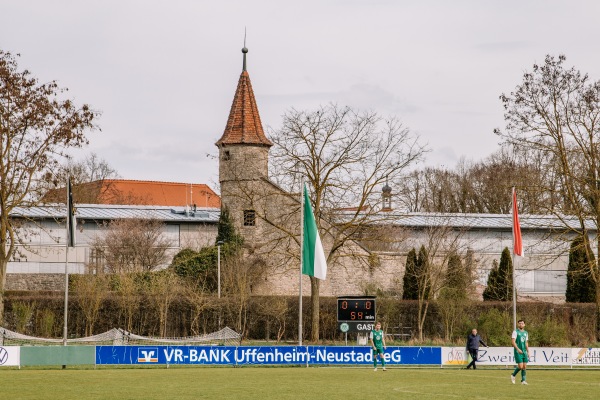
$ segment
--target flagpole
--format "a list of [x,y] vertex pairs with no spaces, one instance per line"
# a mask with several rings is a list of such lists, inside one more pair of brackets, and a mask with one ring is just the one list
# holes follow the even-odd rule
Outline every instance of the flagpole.
[[516,297],[515,276],[515,258],[514,251],[512,257],[513,270],[513,274],[512,281],[513,291],[512,295],[513,299],[513,330],[516,330],[516,322],[517,318],[516,313]]
[[515,277],[516,273],[515,262],[515,214],[516,207],[515,202],[516,197],[515,192],[515,188],[513,185],[512,192],[512,199],[511,203],[513,203],[511,208],[512,210],[513,232],[513,244],[512,249],[513,247],[512,256],[512,291],[513,313],[513,330],[516,330],[516,324],[517,320],[516,311],[516,281]]
[[68,285],[69,281],[68,273],[69,255],[69,250],[71,238],[70,227],[71,229],[71,220],[70,216],[71,210],[70,211],[71,203],[71,187],[70,174],[67,177],[67,182],[66,215],[66,247],[65,252],[66,256],[65,261],[65,284],[64,307],[64,316],[63,339],[63,345],[66,346],[68,337],[68,303],[69,289]]
[[[69,247],[75,247],[75,237],[76,221],[72,190],[72,176],[68,175],[67,184],[66,215],[66,248],[65,255],[66,253],[65,264],[65,287],[64,310],[63,346],[66,346],[68,338],[68,308],[69,286],[69,275],[68,271],[69,259]],[[63,369],[67,366],[63,365]]]
[[300,237],[300,258],[299,281],[299,313],[298,334],[299,336],[298,341],[298,345],[302,347],[302,337],[303,329],[302,322],[303,318],[302,293],[302,270],[303,256],[304,234],[304,180],[302,177],[300,180],[301,206],[300,211],[301,220],[300,223],[301,230]]
[[69,254],[69,246],[67,241],[66,249],[65,272],[65,285],[64,308],[64,317],[63,340],[63,345],[66,346],[67,344],[68,332],[67,328],[68,326],[67,320],[68,322],[68,304],[69,290],[68,286],[69,280],[68,268],[69,260],[68,262]]

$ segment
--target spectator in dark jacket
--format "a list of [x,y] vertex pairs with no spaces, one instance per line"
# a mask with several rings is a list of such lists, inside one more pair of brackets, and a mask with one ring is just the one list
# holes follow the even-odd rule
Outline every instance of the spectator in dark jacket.
[[476,363],[478,355],[478,350],[480,344],[486,347],[489,347],[482,341],[481,336],[477,333],[477,329],[473,329],[471,333],[467,337],[466,348],[472,359],[471,363],[467,365],[466,369],[470,369],[471,365],[476,370]]

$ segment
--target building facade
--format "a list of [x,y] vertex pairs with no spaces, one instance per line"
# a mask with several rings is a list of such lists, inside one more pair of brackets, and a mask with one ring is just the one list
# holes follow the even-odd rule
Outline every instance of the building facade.
[[67,250],[66,210],[64,206],[46,206],[16,209],[12,216],[18,225],[18,236],[20,240],[13,258],[8,262],[6,290],[63,290],[65,268],[71,274],[83,274],[103,263],[100,256],[94,253],[92,243],[104,235],[110,222],[122,219],[144,219],[160,221],[162,225],[162,237],[170,244],[166,254],[169,261],[182,248],[190,248],[198,250],[203,247],[215,245],[220,208],[203,208],[152,206],[77,204],[76,219],[77,219],[75,245]]
[[[248,252],[267,261],[271,269],[262,283],[254,288],[256,293],[265,294],[291,295],[298,292],[300,204],[298,195],[286,192],[268,179],[269,149],[272,143],[264,134],[258,109],[246,65],[247,49],[243,48],[243,66],[224,133],[216,143],[219,150],[219,175],[222,205],[228,208],[235,226],[246,240]],[[326,296],[359,295],[375,288],[392,293],[400,293],[407,253],[413,248],[419,249],[421,245],[437,249],[436,259],[442,262],[449,251],[456,251],[469,263],[476,278],[478,292],[482,292],[494,260],[499,260],[504,247],[512,247],[512,215],[438,214],[402,213],[394,210],[391,198],[392,188],[386,183],[382,190],[382,212],[386,214],[385,223],[370,228],[384,232],[383,239],[373,240],[358,237],[345,245],[329,263],[328,279],[320,283],[320,294]],[[515,259],[517,286],[521,295],[564,297],[569,245],[578,232],[577,221],[540,216],[521,216],[526,255]],[[309,277],[303,277],[304,294],[310,293]],[[332,241],[326,236],[322,238],[326,252]],[[596,230],[591,228],[588,232],[595,241]],[[431,243],[436,236],[438,243]],[[439,238],[442,230],[445,238]]]
[[[203,199],[206,206],[187,207],[187,184],[160,183],[163,188],[174,187],[180,197],[185,197],[185,208],[179,204],[159,206],[109,205],[90,204],[77,205],[77,241],[66,260],[65,207],[47,206],[16,210],[12,217],[21,220],[24,241],[8,266],[7,290],[61,289],[64,284],[63,274],[67,265],[69,273],[86,273],[86,266],[96,261],[90,245],[106,228],[104,223],[123,218],[152,218],[164,222],[164,235],[172,242],[171,255],[186,247],[198,248],[214,245],[220,209],[217,205],[227,208],[237,232],[244,237],[245,262],[266,267],[262,277],[252,288],[253,294],[270,295],[297,295],[302,278],[303,295],[311,294],[309,278],[300,274],[300,196],[296,193],[288,193],[269,179],[269,150],[273,144],[265,135],[245,60],[247,51],[243,48],[244,62],[224,132],[218,141],[220,196],[206,190],[190,195],[190,200]],[[456,251],[471,268],[480,294],[485,285],[494,260],[499,261],[503,248],[512,246],[512,215],[402,213],[395,209],[392,200],[392,188],[386,183],[382,190],[382,213],[386,214],[385,221],[368,226],[364,232],[346,243],[328,262],[328,278],[320,283],[320,294],[324,296],[361,295],[376,290],[401,295],[407,253],[422,246],[437,250],[431,259],[442,264],[449,251]],[[569,245],[579,232],[577,221],[546,216],[521,215],[521,224],[526,257],[515,257],[515,277],[520,296],[564,298]],[[324,235],[322,239],[326,254],[332,245],[332,238]],[[589,237],[596,241],[596,229],[588,229]],[[176,203],[170,197],[165,195],[163,201]],[[203,190],[202,185],[195,185],[196,190]]]

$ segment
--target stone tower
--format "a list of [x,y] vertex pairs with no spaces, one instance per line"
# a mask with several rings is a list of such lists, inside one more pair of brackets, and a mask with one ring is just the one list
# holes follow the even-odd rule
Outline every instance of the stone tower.
[[222,204],[229,209],[231,218],[238,231],[248,239],[260,233],[259,220],[256,216],[257,206],[251,193],[260,192],[260,188],[268,178],[268,152],[273,143],[265,136],[249,75],[246,69],[246,57],[248,50],[245,46],[242,50],[243,56],[243,69],[239,79],[226,126],[223,135],[215,144],[219,149],[219,178]]

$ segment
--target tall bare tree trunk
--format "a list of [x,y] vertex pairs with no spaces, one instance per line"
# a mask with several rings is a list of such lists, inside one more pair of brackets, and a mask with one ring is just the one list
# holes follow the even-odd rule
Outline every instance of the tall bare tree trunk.
[[600,342],[600,288],[600,277],[597,272],[596,283],[596,340]]
[[4,291],[1,287],[0,290],[0,326],[3,326],[4,324],[4,319],[3,321],[4,313]]
[[594,278],[596,290],[596,297],[595,301],[596,305],[596,331],[595,335],[597,341],[600,341],[600,260],[599,262],[600,254],[600,239],[596,239],[597,245],[597,255],[595,259],[595,270],[592,271],[592,277]]
[[3,258],[0,261],[0,326],[4,326],[4,300],[6,280],[7,262],[7,258]]
[[429,301],[429,300],[423,302],[419,301],[418,312],[418,327],[419,339],[422,343],[424,336],[424,326],[428,311]]

